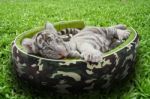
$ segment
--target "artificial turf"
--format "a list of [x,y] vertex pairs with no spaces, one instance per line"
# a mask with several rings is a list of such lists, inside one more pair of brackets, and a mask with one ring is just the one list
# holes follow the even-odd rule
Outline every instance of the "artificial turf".
[[[0,99],[39,99],[43,98],[44,99],[60,99],[58,98],[67,99],[99,99],[150,99],[150,43],[149,45],[150,39],[150,33],[149,35],[150,29],[150,0],[41,0],[0,0],[0,64]],[[32,28],[37,27],[43,25],[46,21],[55,22],[61,21],[62,20],[83,20],[86,24],[90,25],[103,26],[108,26],[117,24],[122,23],[128,26],[132,26],[139,34],[140,38],[140,43],[139,48],[137,52],[137,57],[135,65],[135,72],[133,72],[133,77],[120,87],[108,92],[104,92],[98,91],[91,93],[87,93],[79,95],[52,95],[45,93],[41,90],[41,93],[37,93],[33,90],[27,88],[21,87],[19,82],[16,79],[12,70],[12,66],[10,61],[11,51],[11,43],[17,35]]]

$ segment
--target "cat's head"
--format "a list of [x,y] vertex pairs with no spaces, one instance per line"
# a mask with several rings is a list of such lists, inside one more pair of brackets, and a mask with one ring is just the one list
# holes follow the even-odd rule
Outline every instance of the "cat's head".
[[25,38],[22,42],[22,46],[24,46],[28,53],[35,54],[40,54],[42,56],[47,58],[58,59],[66,57],[69,53],[65,43],[59,36],[57,33],[56,29],[54,27],[51,23],[46,23],[45,28],[44,30],[38,33],[35,36],[34,35],[32,39],[28,38]]

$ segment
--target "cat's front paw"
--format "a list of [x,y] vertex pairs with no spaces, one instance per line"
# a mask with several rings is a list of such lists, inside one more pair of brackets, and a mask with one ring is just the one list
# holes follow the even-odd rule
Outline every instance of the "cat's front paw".
[[71,51],[68,56],[68,57],[75,58],[80,58],[81,56],[79,52],[77,51]]
[[88,61],[91,62],[98,62],[102,61],[102,53],[100,51],[96,50],[86,50],[88,51],[84,51],[81,55],[81,56],[84,60],[88,62]]
[[117,31],[118,39],[121,40],[127,39],[130,34],[129,30],[123,30],[117,29]]

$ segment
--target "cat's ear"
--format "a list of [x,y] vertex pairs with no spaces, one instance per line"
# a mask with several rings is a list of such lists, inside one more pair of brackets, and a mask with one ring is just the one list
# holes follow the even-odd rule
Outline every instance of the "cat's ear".
[[26,38],[24,40],[23,38],[22,45],[25,49],[26,49],[28,53],[33,53],[34,52],[33,49],[33,45],[32,41],[33,43],[32,39]]
[[57,31],[52,23],[48,22],[45,24],[45,29],[48,30],[49,30],[53,32],[57,32]]

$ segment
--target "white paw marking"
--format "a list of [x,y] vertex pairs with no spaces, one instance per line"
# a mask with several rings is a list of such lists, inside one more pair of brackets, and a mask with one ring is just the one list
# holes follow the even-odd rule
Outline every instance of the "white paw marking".
[[117,33],[119,40],[127,39],[130,34],[131,33],[127,30],[123,30],[117,29]]
[[81,55],[82,58],[86,61],[94,62],[98,62],[102,61],[102,53],[100,51],[96,50],[86,50],[88,51],[84,51]]

